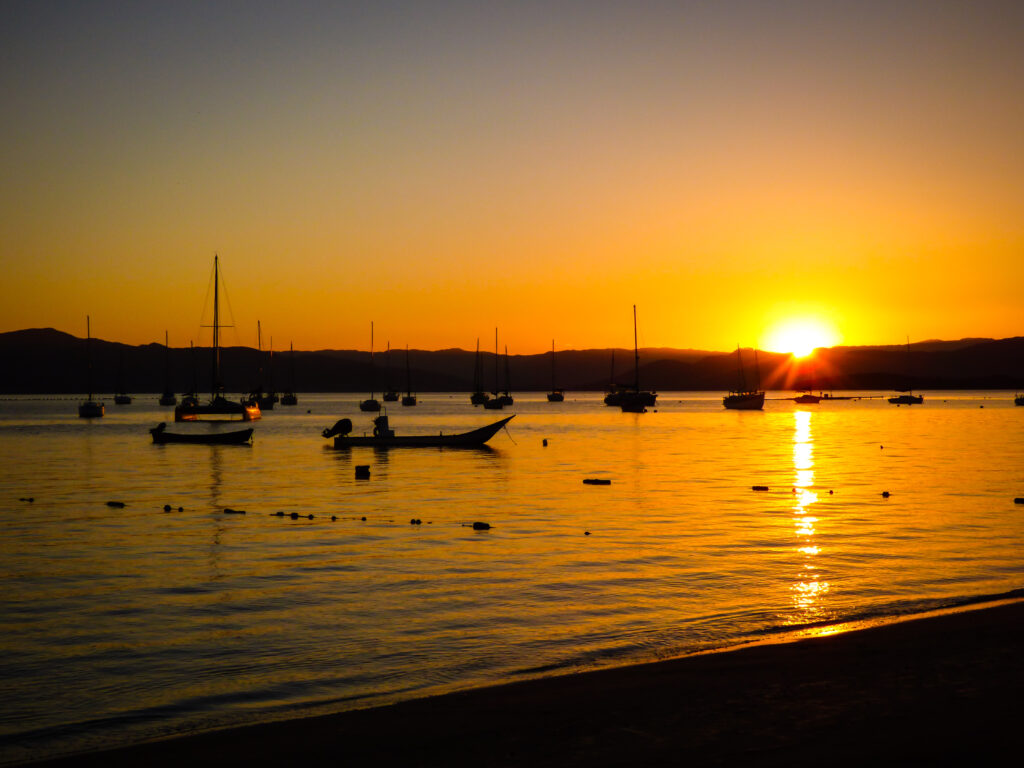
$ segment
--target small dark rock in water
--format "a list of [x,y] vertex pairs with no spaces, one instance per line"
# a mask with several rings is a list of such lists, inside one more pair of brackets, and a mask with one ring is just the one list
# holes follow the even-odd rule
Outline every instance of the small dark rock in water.
[[223,510],[224,514],[246,514],[246,510],[238,510],[231,508],[226,508]]
[[611,479],[597,478],[586,478],[582,480],[584,484],[595,485],[611,485]]
[[1024,497],[1018,497],[1014,499],[1014,503],[1017,504],[1024,504]]
[[358,479],[369,479],[370,475],[370,465],[356,465],[355,468],[355,477]]
[[289,516],[291,519],[296,520],[298,519],[299,515],[297,512],[291,512]]
[[887,498],[890,497],[890,493],[891,492],[885,491],[881,494],[883,498]]
[[108,507],[115,508],[123,508],[127,505],[123,502],[117,501],[109,501],[105,503]]
[[172,507],[168,504],[165,504],[163,508],[163,512],[168,512],[172,511]]
[[489,523],[483,522],[473,522],[472,526],[474,530],[489,530],[491,527]]
[[767,486],[759,485],[755,485],[751,487],[753,491],[768,491],[769,487]]

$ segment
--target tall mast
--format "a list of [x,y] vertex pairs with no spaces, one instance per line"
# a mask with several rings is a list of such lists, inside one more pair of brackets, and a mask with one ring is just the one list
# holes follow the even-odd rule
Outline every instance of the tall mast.
[[197,375],[197,369],[195,363],[195,357],[193,341],[190,338],[190,357],[192,365],[193,380],[192,383],[191,393],[194,397],[198,394]]
[[92,402],[93,396],[92,366],[91,355],[91,333],[90,318],[87,314],[87,380],[88,400]]
[[738,342],[737,347],[737,354],[738,370],[740,382],[740,392],[748,392],[745,378],[745,374],[742,362],[740,346]]
[[370,372],[371,384],[370,399],[373,400],[374,378],[373,358],[374,326],[373,321],[371,321],[371,334],[370,357]]
[[474,372],[474,392],[482,392],[482,365],[480,355],[480,341],[478,336],[476,343],[476,348]]
[[169,380],[169,335],[167,330],[165,328],[165,393],[171,392]]
[[494,389],[492,393],[493,395],[497,396],[498,392],[498,330],[496,326],[495,333],[495,366]]
[[215,253],[214,297],[213,330],[213,349],[212,390],[212,395],[215,399],[222,388],[219,371],[220,367],[219,328],[219,272],[218,255]]
[[290,361],[291,383],[291,390],[294,394],[295,387],[294,358],[294,353],[293,344],[294,343],[290,342]]
[[552,342],[551,361],[551,388],[553,392],[555,388],[555,343],[553,338]]
[[409,358],[409,354],[408,343],[406,349],[406,364],[407,392],[407,396],[411,396],[411,378]]
[[634,331],[635,370],[635,383],[634,387],[635,391],[639,392],[639,360],[637,338],[636,305],[633,305]]
[[509,364],[507,348],[507,345],[505,345],[505,387],[504,394],[510,394],[510,385]]

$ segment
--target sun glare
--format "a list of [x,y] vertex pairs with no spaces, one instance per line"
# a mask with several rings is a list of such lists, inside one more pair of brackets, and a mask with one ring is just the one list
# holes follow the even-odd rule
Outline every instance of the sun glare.
[[826,324],[816,319],[798,319],[785,321],[777,325],[767,334],[764,346],[767,350],[782,353],[789,353],[798,358],[806,357],[816,348],[832,346],[838,342],[838,334]]

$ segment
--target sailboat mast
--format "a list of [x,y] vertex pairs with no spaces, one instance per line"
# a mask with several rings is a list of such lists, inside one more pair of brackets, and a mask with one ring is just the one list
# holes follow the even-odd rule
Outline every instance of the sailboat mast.
[[374,324],[371,320],[371,334],[370,357],[370,381],[371,385],[370,398],[372,401],[374,392],[373,391],[375,383],[374,378],[373,352],[374,336]]
[[639,361],[637,337],[636,305],[633,305],[634,333],[635,370],[635,382],[634,387],[635,391],[639,392]]
[[194,397],[198,393],[197,376],[197,369],[195,363],[195,357],[193,341],[190,339],[190,357],[192,364],[193,379],[191,393]]
[[411,396],[411,378],[409,356],[409,352],[408,345],[407,343],[406,352],[406,360],[407,396]]
[[164,389],[165,393],[171,392],[169,381],[169,333],[165,328],[165,385]]
[[215,253],[214,296],[213,325],[213,360],[212,377],[211,381],[212,385],[212,396],[216,398],[221,389],[219,367],[220,369],[219,326],[219,272],[218,255]]
[[494,388],[492,392],[493,395],[497,396],[498,392],[499,381],[498,370],[498,330],[496,326],[495,333],[495,365]]
[[510,383],[509,362],[508,358],[507,345],[505,347],[505,387],[504,394],[510,394]]
[[553,338],[552,342],[551,361],[551,388],[553,393],[555,386],[555,343]]
[[747,392],[748,390],[745,378],[744,368],[742,363],[741,350],[739,343],[737,345],[737,354],[738,370],[740,385],[739,392]]
[[91,357],[91,329],[90,318],[87,314],[87,380],[88,400],[92,402],[93,396],[92,364]]
[[295,378],[294,357],[294,353],[293,344],[294,343],[290,342],[290,362],[291,384],[291,390],[294,394],[295,388]]

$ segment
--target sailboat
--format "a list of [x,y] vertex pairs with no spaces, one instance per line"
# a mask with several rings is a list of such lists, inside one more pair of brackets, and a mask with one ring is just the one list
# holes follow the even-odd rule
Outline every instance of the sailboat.
[[798,404],[819,404],[824,397],[823,394],[814,395],[812,391],[815,377],[814,372],[813,363],[811,363],[812,367],[812,376],[810,384],[801,394],[793,398],[794,402]]
[[474,406],[486,403],[491,397],[483,390],[482,379],[483,375],[482,370],[482,360],[480,355],[479,338],[477,338],[475,359],[474,376],[474,390],[471,396],[471,402]]
[[92,358],[91,357],[91,336],[90,319],[87,315],[87,333],[86,346],[87,368],[87,400],[79,405],[78,410],[79,416],[85,418],[96,418],[104,416],[105,410],[104,404],[93,400]]
[[615,381],[615,351],[614,348],[611,352],[609,387],[603,402],[608,406],[620,406],[622,394],[625,388],[619,385]]
[[547,400],[550,402],[564,402],[564,391],[560,388],[556,388],[555,383],[555,350],[554,339],[552,340],[551,361],[551,383],[552,389],[547,395]]
[[494,388],[491,393],[491,397],[483,403],[485,409],[494,410],[503,409],[505,402],[500,396],[499,398],[498,385],[499,376],[498,371],[499,360],[498,353],[498,330],[496,327],[495,332],[495,353],[494,360],[495,364],[494,379]]
[[381,408],[380,402],[374,398],[373,388],[374,382],[373,349],[373,322],[371,322],[370,368],[370,377],[371,389],[369,399],[360,402],[359,407],[362,412],[379,412]]
[[205,405],[194,401],[184,401],[175,408],[175,422],[204,420],[215,421],[241,420],[248,421],[261,418],[261,412],[258,404],[245,404],[231,401],[224,397],[224,386],[221,380],[219,334],[221,326],[219,320],[219,258],[215,253],[214,266],[214,289],[212,362],[211,379],[211,401]]
[[[263,389],[263,376],[261,330],[261,324],[258,319],[257,324],[258,357],[257,380],[257,387],[246,397],[242,398],[241,402],[245,405],[255,405],[262,410],[271,410],[278,399],[271,382],[269,392],[265,393]],[[273,354],[271,342],[270,358],[272,366]]]
[[[905,393],[887,399],[890,404],[903,405],[923,404],[923,396],[913,394],[912,387],[905,390],[896,390]],[[909,371],[910,351],[908,335],[906,348],[907,366]]]
[[723,399],[723,406],[728,409],[745,410],[763,410],[765,392],[760,390],[759,371],[757,364],[757,353],[754,349],[755,369],[757,383],[754,390],[747,389],[740,348],[737,344],[737,364],[739,379],[739,388],[728,393]]
[[406,377],[407,391],[406,395],[402,396],[401,401],[401,406],[415,406],[417,403],[417,397],[411,393],[411,379],[408,344],[406,347]]
[[1014,402],[1016,406],[1024,406],[1024,395],[1018,394],[1015,397]]
[[173,406],[177,404],[177,399],[170,386],[169,361],[169,340],[168,333],[165,329],[165,382],[164,393],[159,399],[160,406]]
[[183,393],[181,403],[188,406],[193,407],[198,405],[198,384],[197,369],[195,357],[195,350],[192,340],[190,340],[190,358],[192,369],[192,386],[189,392]]
[[647,406],[655,406],[657,394],[651,391],[641,391],[639,385],[639,360],[637,334],[636,305],[633,305],[634,335],[634,349],[635,369],[634,384],[632,389],[623,390],[619,394],[619,406],[623,412],[644,413]]
[[385,379],[386,385],[386,390],[382,395],[382,400],[386,402],[396,402],[399,398],[398,394],[391,385],[391,366],[390,343],[388,340],[386,352],[386,375]]
[[503,405],[514,405],[514,400],[510,393],[510,385],[509,362],[507,344],[504,351],[505,371],[505,387],[499,398]]
[[124,354],[123,348],[119,350],[118,371],[118,391],[114,398],[115,405],[127,405],[132,403],[132,397],[125,392],[123,376],[123,360]]
[[283,393],[279,402],[283,405],[297,405],[297,398],[295,394],[294,395],[295,385],[294,352],[293,345],[290,341],[290,359],[291,385],[290,389]]

